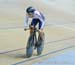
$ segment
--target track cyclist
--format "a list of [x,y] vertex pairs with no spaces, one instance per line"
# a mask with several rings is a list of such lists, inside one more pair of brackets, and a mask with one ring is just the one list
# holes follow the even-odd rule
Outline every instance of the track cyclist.
[[[31,6],[29,6],[26,10],[26,18],[24,26],[25,26],[24,30],[27,31],[29,27],[30,29],[30,33],[31,35],[34,29],[34,26],[38,25],[39,34],[42,40],[44,37],[44,31],[45,19],[44,15],[39,11],[33,7]],[[29,18],[33,19],[32,20],[29,26],[28,24]]]

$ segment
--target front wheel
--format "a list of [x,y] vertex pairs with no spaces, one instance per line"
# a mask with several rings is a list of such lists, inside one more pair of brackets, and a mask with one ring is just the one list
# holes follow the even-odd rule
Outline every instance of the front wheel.
[[30,48],[26,48],[26,57],[28,58],[32,56],[33,52],[33,47],[28,47]]
[[33,46],[34,40],[33,39],[33,35],[33,34],[29,36],[31,37],[29,37],[26,49],[26,56],[27,58],[32,56],[33,52]]

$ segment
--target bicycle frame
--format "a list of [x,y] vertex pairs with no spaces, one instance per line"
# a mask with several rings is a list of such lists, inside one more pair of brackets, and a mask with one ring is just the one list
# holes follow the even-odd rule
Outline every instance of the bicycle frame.
[[37,40],[38,42],[36,32],[38,32],[38,31],[34,26],[34,30],[32,34],[33,34],[33,41],[34,49],[36,49],[36,48],[35,44],[37,43]]

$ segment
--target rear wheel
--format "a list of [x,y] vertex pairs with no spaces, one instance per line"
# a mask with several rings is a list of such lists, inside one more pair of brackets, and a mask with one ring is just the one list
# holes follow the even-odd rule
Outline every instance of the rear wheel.
[[43,35],[42,39],[39,34],[38,40],[37,49],[37,55],[38,55],[42,54],[44,46],[44,41],[45,37]]

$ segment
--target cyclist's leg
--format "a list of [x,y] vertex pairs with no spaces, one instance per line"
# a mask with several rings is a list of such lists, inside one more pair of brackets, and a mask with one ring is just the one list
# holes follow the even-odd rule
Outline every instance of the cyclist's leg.
[[44,35],[45,37],[44,30],[45,29],[40,29],[39,31],[39,35],[41,38],[41,40],[44,40]]
[[39,19],[39,34],[43,41],[44,35],[44,22],[41,22]]

